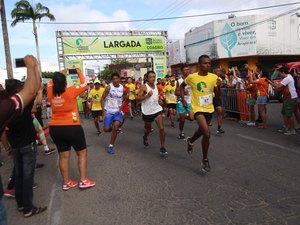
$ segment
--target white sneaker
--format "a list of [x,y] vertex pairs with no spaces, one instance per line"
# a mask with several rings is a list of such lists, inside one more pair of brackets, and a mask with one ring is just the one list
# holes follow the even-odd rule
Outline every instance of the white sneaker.
[[249,121],[248,123],[247,121],[247,126],[255,126],[256,125],[255,122]]

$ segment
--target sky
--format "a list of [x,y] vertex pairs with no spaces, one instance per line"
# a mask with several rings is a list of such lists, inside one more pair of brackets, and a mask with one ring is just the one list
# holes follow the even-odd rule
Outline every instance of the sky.
[[[56,22],[76,22],[99,21],[132,20],[164,17],[181,16],[245,9],[288,3],[297,2],[297,0],[287,0],[283,2],[282,0],[266,0],[262,1],[254,0],[242,0],[238,1],[234,0],[154,0],[28,0],[33,5],[39,2],[48,7],[50,11],[56,18]],[[226,19],[229,14],[223,14],[223,15],[200,17],[184,19],[131,23],[107,24],[83,25],[72,25],[42,24],[38,25],[38,30],[41,60],[43,70],[56,70],[58,66],[56,39],[55,32],[58,30],[167,30],[169,39],[173,40],[184,39],[184,34],[192,28],[199,26],[214,20]],[[5,4],[10,46],[12,59],[22,57],[27,54],[31,54],[36,55],[34,37],[32,33],[32,24],[19,23],[15,27],[11,27],[11,12],[14,7],[16,0],[4,0]],[[235,13],[236,16],[259,14],[280,14],[282,11],[300,7],[300,4],[292,6],[239,13]],[[2,34],[0,40],[0,69],[5,68],[5,58]],[[95,62],[91,62],[89,66],[96,67]],[[48,18],[42,21],[49,22]]]

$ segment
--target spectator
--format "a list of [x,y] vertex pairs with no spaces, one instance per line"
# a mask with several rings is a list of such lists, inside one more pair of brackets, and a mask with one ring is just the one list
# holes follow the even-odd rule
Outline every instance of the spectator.
[[87,153],[85,135],[80,123],[76,99],[77,95],[78,96],[87,89],[83,75],[78,69],[77,72],[80,80],[80,84],[75,86],[67,87],[67,83],[65,74],[67,74],[67,70],[59,72],[55,72],[52,80],[50,80],[47,87],[48,97],[53,109],[53,115],[49,123],[50,127],[50,134],[57,147],[59,154],[59,166],[63,179],[62,189],[65,191],[77,186],[78,182],[74,181],[69,178],[69,171],[70,151],[72,146],[75,150],[78,157],[78,166],[80,177],[79,188],[83,189],[87,188],[94,187],[96,183],[88,179],[86,175],[87,173]]
[[286,67],[282,67],[278,69],[280,76],[283,80],[279,83],[276,83],[270,80],[268,80],[269,83],[276,88],[284,88],[283,91],[283,102],[281,114],[282,114],[284,123],[284,127],[278,131],[283,133],[286,135],[292,135],[296,134],[294,123],[293,114],[296,107],[297,101],[298,96],[296,91],[293,77],[290,75],[288,70]]
[[[248,75],[250,79],[249,79],[251,84],[256,84],[257,86],[257,98],[256,103],[258,106],[258,111],[260,115],[262,120],[262,124],[257,128],[262,129],[266,129],[267,127],[267,123],[266,106],[268,99],[268,83],[266,80],[267,76],[268,78],[268,73],[266,70],[262,70],[260,75],[258,79],[254,80],[252,75],[250,72]],[[249,68],[247,64],[246,63],[245,68],[249,70]]]

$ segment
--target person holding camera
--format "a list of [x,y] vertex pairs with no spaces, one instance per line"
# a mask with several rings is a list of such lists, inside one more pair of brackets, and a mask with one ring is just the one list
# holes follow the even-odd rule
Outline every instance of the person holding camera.
[[77,73],[80,80],[80,84],[75,86],[67,87],[67,78],[66,80],[67,71],[66,69],[59,72],[55,72],[53,78],[49,82],[47,86],[48,99],[51,104],[53,113],[49,123],[50,129],[50,134],[57,147],[59,154],[59,166],[63,179],[62,190],[66,191],[78,185],[78,182],[71,180],[69,176],[69,163],[71,154],[70,153],[71,147],[74,148],[78,157],[78,166],[80,177],[79,188],[83,189],[93,187],[97,183],[87,178],[87,153],[85,135],[79,119],[76,97],[86,90],[87,88],[83,74],[77,69]]
[[252,71],[246,63],[245,68],[249,71],[248,74],[249,82],[252,84],[256,84],[257,88],[257,98],[256,103],[258,106],[258,111],[260,115],[262,120],[262,124],[257,128],[262,129],[266,129],[267,127],[267,120],[266,107],[268,100],[268,83],[266,80],[267,77],[268,79],[268,71],[267,71],[264,69],[261,70],[259,77],[255,80],[254,80],[252,72],[253,70]]
[[283,88],[283,103],[281,113],[283,117],[284,125],[283,129],[279,130],[279,132],[283,133],[286,135],[295,135],[296,133],[294,123],[293,114],[296,107],[297,101],[298,96],[296,91],[293,77],[289,74],[288,68],[284,67],[279,68],[278,70],[282,79],[283,80],[279,83],[273,82],[275,81],[268,80],[266,81],[276,88]]

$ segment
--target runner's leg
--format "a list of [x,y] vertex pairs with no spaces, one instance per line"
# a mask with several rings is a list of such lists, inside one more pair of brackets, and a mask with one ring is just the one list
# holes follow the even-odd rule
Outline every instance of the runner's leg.
[[198,126],[198,131],[203,135],[202,142],[202,146],[203,160],[207,160],[208,158],[208,152],[210,141],[210,131],[208,125],[209,121],[206,121],[206,119],[204,115],[203,114],[199,114],[195,119],[196,119]]
[[69,169],[70,153],[70,149],[69,151],[59,152],[59,166],[61,174],[63,178],[63,182],[66,183],[70,182],[69,181]]
[[160,114],[156,117],[155,121],[159,130],[160,140],[161,147],[164,147],[165,143],[165,133],[163,123],[163,119],[161,114]]
[[119,128],[121,123],[118,121],[114,121],[113,123],[113,127],[110,141],[110,145],[113,145],[114,144],[117,137],[118,131]]
[[78,158],[78,168],[80,176],[80,180],[82,181],[86,179],[87,169],[87,149],[82,149],[84,150],[76,151]]

